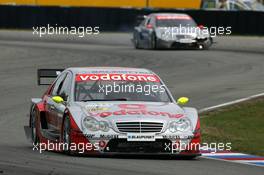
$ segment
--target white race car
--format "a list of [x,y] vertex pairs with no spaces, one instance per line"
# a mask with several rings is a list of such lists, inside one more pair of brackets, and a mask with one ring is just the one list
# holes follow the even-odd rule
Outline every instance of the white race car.
[[181,106],[188,102],[188,98],[182,97],[176,103],[171,94],[158,75],[149,70],[134,68],[100,67],[81,67],[79,68],[69,68],[62,71],[58,70],[44,69],[38,70],[39,84],[47,84],[42,82],[44,78],[48,78],[57,77],[55,81],[48,87],[42,98],[33,98],[30,113],[29,126],[25,126],[26,135],[31,138],[34,147],[44,150],[50,150],[52,144],[53,151],[63,151],[70,154],[74,153],[97,154],[156,154],[177,155],[186,156],[192,158],[200,155],[199,147],[200,141],[200,124],[198,115],[196,109]]
[[183,48],[204,49],[208,49],[213,44],[213,40],[209,32],[206,28],[202,26],[198,26],[191,16],[186,14],[176,13],[153,13],[144,17],[143,21],[137,26],[134,29],[132,42],[133,42],[136,49],[143,48],[151,49],[170,48]]

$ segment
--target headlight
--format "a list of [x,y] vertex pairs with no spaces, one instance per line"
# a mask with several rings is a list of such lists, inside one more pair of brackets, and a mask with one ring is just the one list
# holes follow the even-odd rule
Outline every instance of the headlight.
[[169,130],[174,133],[175,132],[177,131],[177,123],[178,122],[174,121],[170,123]]
[[189,130],[191,127],[191,123],[189,119],[183,118],[181,119],[180,119],[177,121],[172,121],[169,126],[169,130],[174,133],[174,132],[178,131],[183,132]]
[[109,124],[105,121],[100,121],[100,122],[96,120],[93,118],[89,117],[85,117],[83,120],[83,124],[85,128],[91,131],[96,131],[100,130],[105,132],[109,131]]
[[94,131],[98,131],[99,129],[99,122],[98,121],[94,119],[89,117],[85,117],[83,120],[83,124],[85,127],[86,128],[89,130]]
[[99,122],[99,129],[105,132],[109,131],[109,124],[107,122],[103,121]]

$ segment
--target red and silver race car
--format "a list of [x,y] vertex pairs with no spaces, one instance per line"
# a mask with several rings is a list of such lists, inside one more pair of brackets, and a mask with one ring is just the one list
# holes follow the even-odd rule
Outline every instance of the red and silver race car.
[[48,84],[47,81],[51,78],[58,77],[51,84],[41,98],[32,98],[30,112],[29,126],[25,126],[25,131],[27,136],[32,139],[34,149],[44,150],[63,151],[70,154],[77,153],[93,154],[97,155],[104,154],[154,154],[179,155],[193,158],[200,155],[199,147],[200,145],[200,123],[196,108],[181,107],[189,101],[186,97],[179,98],[176,103],[168,89],[158,75],[149,70],[134,68],[102,67],[81,67],[79,68],[69,68],[64,70],[46,69],[38,69],[38,81],[39,85]]

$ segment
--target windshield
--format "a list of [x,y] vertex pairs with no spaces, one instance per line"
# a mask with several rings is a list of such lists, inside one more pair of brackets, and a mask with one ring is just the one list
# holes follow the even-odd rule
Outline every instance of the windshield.
[[[102,79],[106,77],[112,77],[106,74],[96,75],[90,75],[86,74],[82,76],[82,80],[80,75],[76,75],[75,88],[75,101],[137,101],[160,102],[172,102],[165,88],[165,85],[161,84],[158,78],[155,75],[155,80],[153,74],[151,77],[154,79],[134,79],[135,75],[130,75],[122,76],[121,74],[119,80],[108,79],[108,80]],[[119,76],[115,74],[113,77],[116,78]],[[125,77],[132,79],[130,80],[123,77]],[[143,78],[147,76],[144,74]],[[93,77],[97,76],[97,78]]]
[[191,19],[157,19],[156,22],[156,26],[159,27],[178,27],[182,26],[195,27],[196,25],[196,23]]

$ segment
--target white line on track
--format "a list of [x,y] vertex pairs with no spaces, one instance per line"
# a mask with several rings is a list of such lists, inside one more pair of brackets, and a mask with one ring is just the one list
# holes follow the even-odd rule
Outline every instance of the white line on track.
[[260,93],[260,94],[253,95],[248,97],[239,99],[232,101],[228,102],[213,106],[204,108],[199,110],[199,113],[206,112],[219,108],[225,107],[228,106],[239,103],[253,99],[264,96],[264,93]]

